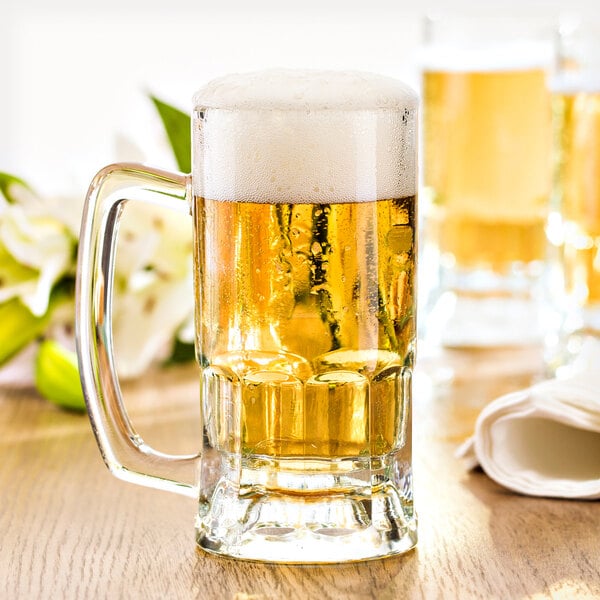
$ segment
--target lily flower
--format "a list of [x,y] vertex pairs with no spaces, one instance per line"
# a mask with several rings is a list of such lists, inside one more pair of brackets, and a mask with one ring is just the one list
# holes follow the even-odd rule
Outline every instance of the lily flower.
[[121,377],[127,378],[138,376],[154,362],[167,358],[178,332],[188,321],[193,312],[192,225],[189,217],[152,206],[131,203],[126,208],[120,225],[115,267],[115,284],[113,308],[113,335],[117,369]]

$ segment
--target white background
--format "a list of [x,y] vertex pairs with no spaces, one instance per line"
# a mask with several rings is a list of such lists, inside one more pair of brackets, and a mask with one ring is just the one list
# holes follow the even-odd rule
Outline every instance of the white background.
[[550,15],[569,10],[600,17],[599,0],[518,0],[457,2],[389,0],[305,0],[296,3],[283,0],[223,0],[210,3],[199,0],[111,0],[88,2],[72,0],[0,0],[0,171],[14,172],[32,183],[43,194],[82,195],[94,173],[105,164],[120,159],[141,160],[167,168],[175,167],[161,135],[160,124],[146,96],[149,91],[189,111],[193,92],[211,78],[227,73],[276,66],[320,68],[348,68],[374,71],[416,82],[415,54],[421,35],[422,16],[431,11],[474,12],[501,10],[507,14]]

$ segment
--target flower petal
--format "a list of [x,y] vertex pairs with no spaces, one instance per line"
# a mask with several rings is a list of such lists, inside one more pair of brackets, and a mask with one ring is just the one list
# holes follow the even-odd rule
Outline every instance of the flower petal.
[[131,378],[139,375],[157,360],[165,358],[177,330],[193,310],[193,288],[191,276],[182,279],[166,282],[158,278],[144,288],[117,294],[113,304],[113,333],[115,349],[115,358],[119,375],[124,378]]

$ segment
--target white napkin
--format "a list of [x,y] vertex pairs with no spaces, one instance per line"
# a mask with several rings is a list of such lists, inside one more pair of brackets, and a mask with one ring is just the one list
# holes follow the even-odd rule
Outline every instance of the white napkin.
[[527,389],[502,396],[485,407],[477,419],[474,435],[458,449],[457,455],[467,460],[471,469],[480,464],[489,477],[509,489],[526,495],[567,498],[600,499],[600,340],[589,338],[585,343],[567,378],[544,381]]

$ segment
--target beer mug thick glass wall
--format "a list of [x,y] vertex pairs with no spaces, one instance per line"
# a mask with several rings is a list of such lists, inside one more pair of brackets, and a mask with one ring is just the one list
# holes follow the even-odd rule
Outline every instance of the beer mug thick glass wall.
[[546,81],[551,59],[550,29],[538,25],[535,29],[526,21],[508,18],[466,18],[450,16],[426,21],[422,64],[423,106],[423,179],[430,205],[427,216],[427,235],[435,245],[439,256],[439,283],[432,295],[429,334],[450,347],[493,347],[541,342],[543,333],[543,273],[546,250],[545,226],[549,207],[551,183],[551,121],[550,96]]
[[[285,562],[333,562],[374,558],[406,551],[416,543],[411,464],[411,382],[415,337],[416,181],[416,95],[400,82],[371,74],[270,71],[262,73],[232,76],[213,82],[196,94],[193,121],[193,173],[189,177],[122,163],[102,170],[91,185],[82,229],[78,295],[78,345],[84,390],[96,436],[108,466],[117,477],[146,485],[191,495],[198,499],[197,543],[207,551],[241,558]],[[172,457],[151,449],[136,432],[125,411],[115,375],[111,331],[111,294],[115,237],[121,210],[131,200],[143,200],[177,210],[191,210],[194,232],[196,335],[202,421],[198,428],[199,457]]]

